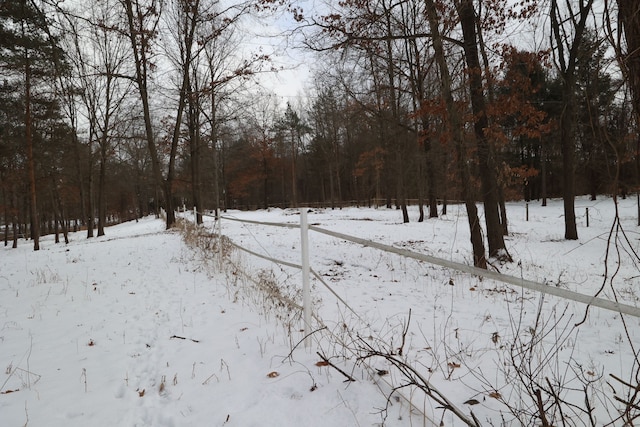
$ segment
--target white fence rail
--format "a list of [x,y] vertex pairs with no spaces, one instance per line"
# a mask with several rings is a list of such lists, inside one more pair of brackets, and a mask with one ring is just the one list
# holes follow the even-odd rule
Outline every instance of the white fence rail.
[[309,230],[326,235],[408,258],[443,267],[453,270],[493,280],[565,299],[635,317],[640,317],[640,308],[633,306],[590,295],[583,294],[551,285],[538,283],[518,277],[503,274],[452,261],[439,258],[337,232],[307,224],[307,209],[302,207],[299,224],[264,222],[240,219],[227,216],[217,216],[222,219],[257,225],[301,229],[301,264],[276,259],[262,255],[233,243],[235,247],[248,253],[279,264],[303,270],[303,281],[307,280],[307,284],[303,286],[303,300],[305,328],[309,327],[309,294],[308,279],[311,272],[344,304],[350,309],[347,303],[340,298],[309,266],[309,251],[307,234]]
[[[300,229],[301,248],[300,263],[280,259],[253,251],[229,240],[231,245],[241,251],[279,265],[302,270],[303,280],[303,303],[301,308],[297,303],[289,302],[303,312],[305,347],[310,347],[311,329],[311,301],[309,287],[309,276],[312,275],[323,285],[349,310],[360,320],[361,318],[309,264],[309,255],[308,232],[311,231],[389,253],[474,276],[481,277],[568,300],[635,317],[640,317],[640,308],[598,297],[583,294],[554,286],[535,282],[517,277],[477,268],[472,266],[411,251],[310,225],[307,221],[307,208],[300,210],[300,223],[280,223],[246,220],[228,216],[216,215],[215,228],[220,239],[222,235],[222,221],[233,221],[267,227],[280,227],[290,229]],[[442,425],[436,420],[420,405],[416,406],[412,396],[407,396],[398,390],[398,385],[391,380],[383,377],[377,377],[376,385],[387,395],[393,391],[411,407],[414,414],[421,414],[427,422],[425,425]],[[473,420],[468,418],[463,411],[452,403],[426,379],[425,385],[445,400],[447,409],[453,412],[467,425],[479,425]],[[364,360],[363,365],[375,376],[375,369]],[[222,262],[222,252],[220,252],[220,262]],[[218,245],[221,251],[222,245]]]

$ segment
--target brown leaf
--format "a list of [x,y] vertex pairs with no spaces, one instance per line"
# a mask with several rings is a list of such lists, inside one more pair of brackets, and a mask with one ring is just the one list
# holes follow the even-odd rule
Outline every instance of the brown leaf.
[[269,373],[268,372],[267,377],[271,378],[275,378],[279,376],[279,373],[275,371],[273,371]]
[[329,362],[322,360],[324,361],[319,361],[315,363],[315,365],[320,367],[323,366],[328,366],[329,364]]
[[13,393],[19,391],[19,389],[14,389],[16,390],[8,390],[1,392],[0,393],[1,394],[8,394]]
[[91,339],[90,339],[87,345],[90,346],[94,346],[95,344],[95,342]]
[[462,366],[458,363],[454,362],[450,362],[449,361],[448,366],[453,369],[457,368],[459,368]]
[[495,391],[490,393],[489,392],[488,396],[495,399],[499,399],[501,398],[501,394],[499,392]]
[[492,335],[491,339],[494,344],[497,344],[500,338],[498,332],[493,332]]
[[479,404],[480,402],[476,399],[470,399],[466,401],[465,400],[464,404],[473,405]]
[[138,388],[137,392],[138,390],[139,397],[143,397],[145,394],[145,389],[139,390]]

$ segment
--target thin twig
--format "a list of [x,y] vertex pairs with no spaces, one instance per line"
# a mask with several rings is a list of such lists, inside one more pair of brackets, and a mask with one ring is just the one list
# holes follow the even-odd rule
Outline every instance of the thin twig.
[[544,405],[542,401],[541,391],[542,390],[539,389],[535,390],[536,402],[538,409],[538,413],[543,427],[550,427],[550,425],[546,417],[545,411],[544,409]]
[[626,386],[632,389],[636,390],[640,390],[640,384],[636,385],[635,386],[625,381],[614,374],[610,373],[609,376]]
[[316,352],[319,357],[327,364],[335,369],[348,379],[346,381],[353,382],[357,381],[355,379],[340,368],[333,364],[329,359],[324,356],[319,352]]
[[412,312],[410,307],[407,321],[404,325],[402,334],[402,338],[400,347],[398,349],[398,353],[401,357],[403,354],[403,350],[405,345],[406,339],[406,335],[407,335],[411,319],[411,314]]
[[181,336],[174,335],[169,338],[171,339],[176,339],[189,340],[196,343],[199,343],[200,341],[195,339],[183,337]]
[[311,332],[306,335],[299,341],[293,347],[290,352],[283,360],[283,362],[287,359],[291,357],[296,348],[310,336],[322,330],[326,329],[326,326],[324,326]]

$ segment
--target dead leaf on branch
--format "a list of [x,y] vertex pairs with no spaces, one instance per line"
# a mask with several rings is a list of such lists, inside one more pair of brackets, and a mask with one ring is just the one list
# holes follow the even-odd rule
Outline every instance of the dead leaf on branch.
[[271,378],[275,378],[279,376],[279,373],[275,371],[273,371],[269,373],[268,372],[267,377]]
[[458,363],[454,362],[450,362],[449,361],[448,366],[453,369],[459,368],[462,366]]
[[501,398],[501,394],[499,392],[495,391],[490,393],[489,392],[488,396],[495,399],[499,399]]
[[325,366],[329,366],[329,363],[326,361],[319,361],[314,364],[319,367]]
[[497,344],[500,338],[498,332],[494,332],[493,334],[492,332],[491,341],[495,344]]

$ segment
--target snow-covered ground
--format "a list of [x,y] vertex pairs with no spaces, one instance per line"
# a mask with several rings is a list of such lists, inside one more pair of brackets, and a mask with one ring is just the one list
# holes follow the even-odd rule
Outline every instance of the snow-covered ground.
[[[630,389],[611,376],[636,384],[634,373],[639,368],[632,352],[640,345],[639,319],[592,307],[580,327],[573,327],[585,317],[586,306],[419,262],[314,232],[310,232],[310,266],[325,282],[312,278],[313,325],[308,347],[302,341],[300,271],[224,247],[225,265],[219,269],[217,239],[164,230],[163,220],[149,218],[108,228],[104,237],[86,240],[83,233],[71,234],[71,244],[54,244],[51,237],[42,238],[40,252],[32,252],[30,243],[22,240],[18,249],[0,248],[0,368],[0,426],[383,426],[462,425],[462,421],[441,407],[449,404],[485,425],[518,425],[535,422],[537,388],[551,419],[553,402],[566,402],[563,416],[568,424],[588,424],[590,415],[598,426],[615,419]],[[594,202],[578,198],[579,241],[565,241],[561,201],[551,201],[547,208],[531,202],[526,222],[524,202],[507,205],[511,232],[506,245],[515,262],[492,266],[503,273],[592,295],[605,285],[600,296],[637,306],[640,280],[637,257],[640,244],[635,200],[619,200],[619,217],[623,230],[610,239],[615,209],[610,197]],[[402,225],[399,210],[358,208],[311,210],[307,217],[314,226],[469,265],[471,257],[468,228],[463,207],[452,205],[446,217]],[[222,234],[238,245],[272,258],[300,264],[300,230],[222,220]],[[276,209],[256,212],[228,212],[224,216],[259,221],[298,224],[298,211]],[[392,364],[399,361],[415,382],[426,381],[449,401],[436,402],[412,385],[390,392],[411,380]],[[567,405],[585,406],[584,385],[593,411],[589,414]],[[545,394],[546,379],[559,396]],[[206,217],[205,230],[214,230],[213,218]],[[417,218],[417,208],[411,208],[412,222]],[[517,420],[508,407],[523,415]],[[586,227],[586,207],[591,225]]]

